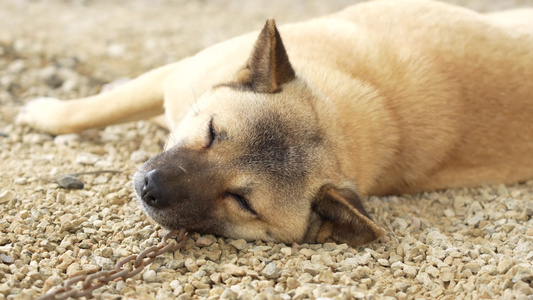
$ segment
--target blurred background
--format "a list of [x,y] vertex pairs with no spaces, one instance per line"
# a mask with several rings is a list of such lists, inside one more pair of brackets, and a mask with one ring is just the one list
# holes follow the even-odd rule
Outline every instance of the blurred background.
[[[27,99],[38,96],[50,96],[64,99],[92,94],[99,91],[102,85],[120,77],[133,77],[155,67],[183,58],[215,43],[243,33],[260,29],[267,18],[274,17],[279,24],[304,20],[336,11],[361,1],[347,0],[253,0],[46,0],[0,0],[0,126],[6,126],[13,120],[17,110]],[[533,0],[447,0],[452,3],[481,11],[491,11],[533,5]]]
[[[279,24],[304,20],[338,10],[361,1],[347,0],[296,0],[292,1],[278,0],[168,0],[48,0],[44,1],[26,0],[0,0],[0,44],[13,44],[25,50],[74,57],[83,63],[89,62],[101,76],[110,78],[143,71],[165,63],[171,62],[202,49],[212,44],[239,34],[259,29],[267,18],[274,17]],[[488,11],[533,5],[533,0],[449,0],[449,2],[481,11]]]

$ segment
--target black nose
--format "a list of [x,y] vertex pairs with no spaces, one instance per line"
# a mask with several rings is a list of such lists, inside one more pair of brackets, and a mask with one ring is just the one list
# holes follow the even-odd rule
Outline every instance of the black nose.
[[167,198],[166,200],[164,189],[165,188],[161,183],[159,179],[160,175],[158,170],[151,170],[145,174],[144,179],[144,184],[141,190],[141,199],[148,205],[155,208],[160,209],[164,208],[169,206],[169,202]]

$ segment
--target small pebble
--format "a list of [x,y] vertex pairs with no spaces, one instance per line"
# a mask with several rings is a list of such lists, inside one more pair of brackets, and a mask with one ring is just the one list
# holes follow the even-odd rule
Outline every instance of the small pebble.
[[245,271],[243,267],[237,266],[233,264],[226,264],[222,266],[222,268],[226,274],[227,273],[236,276],[243,276],[245,275]]
[[315,254],[316,254],[315,251],[312,250],[307,248],[302,248],[304,249],[299,250],[299,254],[303,255],[308,258]]
[[59,276],[55,275],[53,275],[45,280],[43,288],[43,291],[46,292],[52,288],[52,287],[59,286],[63,283],[63,281]]
[[221,277],[222,279],[221,273],[214,273],[209,276],[209,277],[212,282],[216,284],[219,284],[221,281]]
[[0,204],[6,203],[11,201],[15,199],[15,195],[12,191],[8,190],[0,192]]
[[527,229],[525,234],[528,236],[533,236],[533,228],[529,228]]
[[198,247],[202,247],[211,246],[209,245],[213,244],[213,240],[210,239],[206,237],[201,237],[196,240],[196,244]]
[[334,282],[333,274],[331,270],[329,269],[324,269],[319,273],[318,277],[318,281],[327,284],[333,284]]
[[509,192],[505,185],[501,184],[498,187],[498,194],[503,197],[509,196]]
[[14,183],[18,185],[26,185],[28,183],[27,179],[23,177],[19,177],[14,179]]
[[380,265],[385,266],[385,267],[390,266],[390,262],[388,260],[384,259],[378,259],[377,261]]
[[98,176],[92,181],[92,184],[105,184],[109,182],[110,178],[109,174],[102,174]]
[[502,260],[498,263],[497,268],[497,272],[500,274],[504,274],[513,266],[513,262],[508,260]]
[[0,253],[0,261],[1,261],[6,264],[10,264],[14,263],[14,259],[10,256],[2,253]]
[[441,272],[441,277],[440,277],[442,281],[447,282],[449,282],[454,279],[455,276],[454,273],[450,272],[443,272],[442,274]]
[[455,217],[455,212],[451,209],[444,209],[443,213],[446,217],[451,218],[451,217]]
[[239,239],[237,240],[233,240],[228,243],[233,246],[238,250],[243,250],[246,246],[247,242],[243,239]]
[[465,265],[465,268],[469,269],[473,274],[477,274],[481,268],[481,265],[479,263],[475,262],[470,262]]
[[439,268],[438,270],[437,268],[433,266],[428,266],[430,267],[426,268],[425,272],[427,273],[434,278],[437,278],[440,274]]
[[288,247],[284,247],[280,249],[280,254],[281,252],[284,256],[288,256],[292,255],[292,248]]
[[0,294],[7,295],[9,294],[7,293],[9,293],[11,289],[8,284],[4,283],[2,284],[0,284]]
[[100,157],[91,153],[83,152],[84,153],[79,153],[76,157],[75,162],[79,164],[86,165],[93,165],[100,160]]
[[513,291],[517,292],[519,294],[528,296],[533,295],[533,289],[529,284],[525,282],[520,280],[521,281],[516,282],[513,287]]
[[77,176],[73,175],[65,175],[61,177],[60,177],[58,181],[58,184],[62,187],[66,189],[83,189],[84,185],[83,183]]
[[462,210],[465,205],[465,201],[464,197],[460,196],[458,196],[454,198],[453,205],[456,210]]
[[277,267],[275,262],[269,262],[262,271],[261,274],[266,277],[264,278],[271,279],[275,279],[279,277],[279,270]]
[[8,71],[12,73],[19,73],[26,68],[26,61],[22,59],[16,59],[12,63],[11,62],[7,68]]
[[408,226],[407,222],[403,219],[401,218],[395,218],[395,219],[391,224],[394,229],[403,230],[405,230]]
[[143,280],[148,283],[156,282],[157,280],[157,275],[155,271],[153,270],[148,270],[143,273]]
[[58,192],[56,197],[56,201],[59,203],[64,204],[66,199],[65,194],[62,192]]
[[404,265],[403,271],[405,272],[407,276],[414,278],[418,273],[416,267],[408,265]]
[[371,254],[367,252],[359,256],[358,257],[359,264],[363,265],[367,265],[370,261],[371,258]]
[[229,300],[235,300],[237,298],[237,294],[230,289],[226,289],[220,296],[220,299]]
[[54,144],[58,146],[64,146],[62,145],[72,146],[79,142],[80,138],[81,137],[77,134],[66,134],[62,135],[59,135],[54,138]]

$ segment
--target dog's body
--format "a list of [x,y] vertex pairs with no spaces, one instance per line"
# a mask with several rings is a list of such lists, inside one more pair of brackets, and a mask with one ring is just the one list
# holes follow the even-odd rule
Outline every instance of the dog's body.
[[87,98],[64,102],[48,99],[32,102],[21,113],[19,120],[51,133],[59,134],[154,116],[165,110],[172,136],[166,151],[149,160],[137,173],[134,180],[135,188],[147,213],[165,227],[181,227],[239,238],[271,240],[286,242],[319,242],[330,240],[357,245],[375,240],[382,232],[370,219],[360,203],[359,196],[407,193],[455,187],[517,182],[533,178],[533,11],[525,10],[483,15],[464,9],[434,2],[393,0],[364,3],[323,18],[281,27],[279,36],[273,21],[269,21],[253,45],[258,33],[242,36],[208,48],[195,56],[150,72],[110,92]]

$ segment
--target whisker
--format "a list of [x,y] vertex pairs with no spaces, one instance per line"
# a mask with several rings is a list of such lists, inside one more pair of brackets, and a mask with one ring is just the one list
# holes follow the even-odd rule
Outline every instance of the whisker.
[[191,104],[191,108],[194,109],[194,104],[196,105],[195,115],[196,113],[197,115],[200,111],[200,110],[197,99],[195,92],[190,79],[188,76],[187,78],[189,82],[189,86],[191,90],[192,96],[193,94],[194,103],[192,106]]
[[169,144],[174,144],[174,143],[176,140],[174,134],[174,132],[172,131],[170,131],[168,137],[166,141],[163,149],[161,150],[163,151],[167,148]]
[[[188,97],[184,97],[186,100],[189,107],[189,109],[193,109],[194,111],[194,106],[195,106],[193,102],[192,103]],[[190,84],[190,78],[189,80],[189,86]],[[193,98],[195,97],[193,92]],[[193,101],[196,102],[196,100]]]

